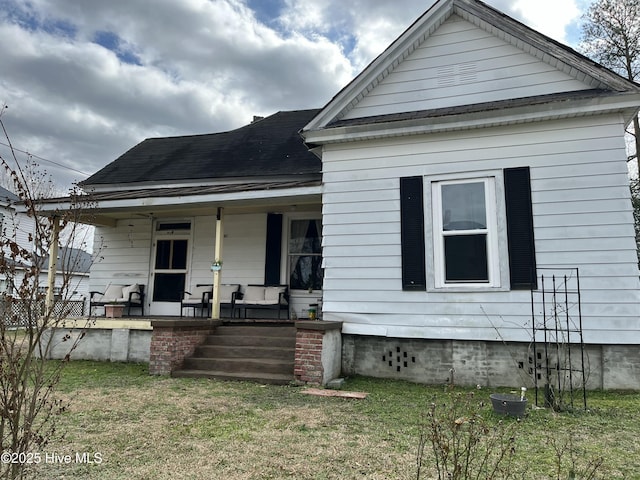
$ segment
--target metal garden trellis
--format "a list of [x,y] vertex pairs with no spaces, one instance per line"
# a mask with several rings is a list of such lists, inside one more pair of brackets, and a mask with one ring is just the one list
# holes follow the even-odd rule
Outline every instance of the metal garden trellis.
[[[532,326],[533,330],[533,355],[531,372],[534,380],[536,404],[538,406],[540,382],[544,385],[544,405],[557,409],[573,407],[577,390],[581,390],[583,407],[587,409],[586,389],[587,377],[585,367],[585,354],[582,329],[582,313],[579,269],[538,268],[549,273],[540,275],[539,289],[531,291]],[[577,362],[576,354],[579,354],[579,365],[575,366]]]

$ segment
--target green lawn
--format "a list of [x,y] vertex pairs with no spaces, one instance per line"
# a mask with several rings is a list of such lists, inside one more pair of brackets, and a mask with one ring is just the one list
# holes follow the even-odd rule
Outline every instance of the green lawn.
[[[416,479],[416,453],[424,414],[435,397],[445,402],[444,387],[430,387],[403,382],[357,378],[348,380],[345,389],[370,393],[364,401],[301,395],[302,388],[148,376],[147,365],[72,362],[66,369],[58,391],[71,405],[59,421],[58,436],[41,453],[43,461],[35,467],[40,478],[93,479],[109,480],[122,479]],[[516,467],[529,471],[525,477],[533,479],[556,478],[553,444],[572,445],[579,463],[603,456],[604,462],[596,478],[617,479],[640,478],[640,393],[589,392],[589,411],[556,414],[550,411],[529,409],[526,417],[516,425]],[[491,413],[488,397],[493,390],[483,389],[475,392],[475,399],[487,401],[485,416],[496,425],[501,420]],[[427,458],[422,478],[435,478],[431,459]],[[84,457],[101,463],[76,462],[76,453]],[[71,455],[71,463],[62,463],[65,455]]]

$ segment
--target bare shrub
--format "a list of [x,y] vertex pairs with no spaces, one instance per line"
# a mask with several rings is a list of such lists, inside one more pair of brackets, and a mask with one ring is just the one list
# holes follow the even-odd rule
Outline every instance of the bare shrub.
[[[32,182],[33,168],[29,167],[29,176],[25,175],[2,120],[3,107],[0,111],[0,126],[10,150],[9,158],[0,155],[0,164],[12,184],[16,196],[3,214],[0,241],[0,278],[3,284],[0,305],[0,447],[2,454],[0,465],[0,478],[9,479],[24,478],[31,465],[43,462],[43,449],[56,432],[56,417],[66,409],[67,405],[55,396],[55,392],[65,361],[48,361],[53,336],[48,334],[52,328],[64,327],[65,319],[69,311],[69,292],[73,290],[71,271],[60,270],[58,277],[62,278],[55,293],[47,288],[49,281],[43,281],[44,274],[55,276],[56,265],[74,265],[71,259],[52,257],[48,262],[47,253],[58,251],[60,230],[66,229],[68,242],[73,240],[79,216],[83,209],[78,202],[63,210],[50,212],[44,217],[35,186]],[[66,335],[63,340],[71,353],[82,336]],[[79,199],[77,192],[71,191],[71,198]],[[60,252],[73,252],[71,248]]]
[[435,399],[428,407],[421,430],[417,459],[417,480],[421,478],[423,464],[425,457],[425,449],[428,445],[432,448],[438,480],[496,479],[505,480],[515,477],[512,471],[512,462],[515,452],[515,435],[518,423],[508,419],[496,421],[487,418],[485,403],[475,398],[474,392],[459,392],[450,391],[443,399]]

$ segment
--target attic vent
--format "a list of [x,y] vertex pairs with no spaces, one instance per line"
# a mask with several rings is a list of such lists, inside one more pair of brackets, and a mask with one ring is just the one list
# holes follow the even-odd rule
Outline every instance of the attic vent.
[[452,65],[441,67],[437,69],[437,85],[440,87],[444,87],[453,86],[471,83],[476,80],[477,67],[475,63],[461,63],[463,64]]

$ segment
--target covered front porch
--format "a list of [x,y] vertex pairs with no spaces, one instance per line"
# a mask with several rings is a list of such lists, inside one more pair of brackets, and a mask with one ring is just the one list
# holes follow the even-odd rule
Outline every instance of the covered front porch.
[[[322,171],[320,159],[304,143],[298,132],[318,113],[317,109],[275,113],[237,129],[218,133],[146,139],[83,182],[81,198],[45,199],[40,202],[41,214],[56,218],[56,212],[87,204],[80,221],[95,226],[93,261],[90,272],[90,317],[98,319],[86,333],[100,339],[91,346],[83,339],[86,355],[96,352],[101,341],[110,360],[136,361],[142,349],[120,347],[135,338],[138,346],[145,343],[151,373],[173,374],[206,338],[229,326],[223,320],[244,317],[256,324],[277,322],[255,328],[244,337],[258,337],[257,328],[275,328],[281,322],[307,318],[312,307],[322,302],[324,273],[322,266]],[[125,315],[138,315],[126,320],[103,320],[106,310],[115,304],[125,304]],[[307,350],[317,346],[309,341]],[[232,301],[225,295],[232,290]]]
[[[323,278],[321,242],[322,234],[320,181],[312,179],[300,179],[295,181],[227,184],[206,187],[152,188],[143,190],[97,191],[87,195],[92,206],[83,217],[85,222],[95,226],[89,291],[104,293],[112,286],[133,287],[138,285],[143,304],[127,311],[132,314],[153,317],[176,316],[206,316],[213,319],[232,315],[220,295],[222,285],[237,285],[242,295],[250,285],[286,286],[289,306],[284,317],[293,319],[307,317],[309,305],[321,303]],[[184,292],[197,291],[203,284],[212,287],[206,308],[183,309]],[[65,208],[65,202],[46,201],[46,210]],[[103,302],[90,311],[92,315],[104,316]],[[249,317],[270,316],[269,312],[249,313]]]
[[[315,180],[249,185],[242,184],[193,189],[187,187],[172,189],[161,188],[148,191],[96,192],[90,195],[95,206],[85,220],[95,226],[94,259],[90,275],[90,290],[103,293],[116,284],[129,293],[125,318],[105,318],[106,301],[95,305],[88,319],[76,319],[52,334],[61,336],[55,341],[52,356],[63,355],[65,334],[85,336],[70,358],[116,361],[149,362],[150,373],[218,378],[243,378],[271,383],[306,382],[322,384],[340,375],[341,342],[339,325],[309,320],[309,310],[322,302],[322,237],[320,183]],[[286,310],[265,308],[232,309],[222,294],[229,285],[236,289],[241,300],[253,295],[257,286],[267,289],[286,290]],[[210,293],[194,308],[185,308],[185,296],[204,285],[210,287]],[[130,289],[140,292],[138,305]]]

